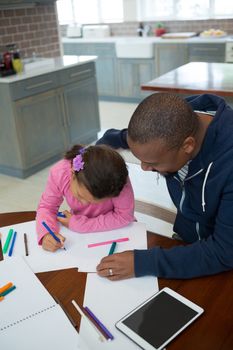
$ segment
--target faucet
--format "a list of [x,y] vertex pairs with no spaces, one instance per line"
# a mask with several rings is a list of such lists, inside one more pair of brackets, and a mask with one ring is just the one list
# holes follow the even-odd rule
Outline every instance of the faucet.
[[141,36],[145,37],[149,36],[150,30],[151,30],[151,26],[147,24],[147,25],[144,26],[143,33],[142,32],[143,35]]

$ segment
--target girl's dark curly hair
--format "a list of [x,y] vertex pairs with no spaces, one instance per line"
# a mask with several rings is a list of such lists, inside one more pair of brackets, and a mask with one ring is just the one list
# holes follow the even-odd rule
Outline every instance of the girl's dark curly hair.
[[[119,153],[107,146],[103,145],[87,146],[82,156],[84,162],[84,166],[83,170],[75,171],[75,175],[79,183],[83,184],[93,196],[94,198],[98,199],[114,197],[118,196],[127,181],[128,171],[124,160]],[[85,146],[81,145],[74,145],[65,155],[65,159],[70,160],[72,165],[73,160]]]

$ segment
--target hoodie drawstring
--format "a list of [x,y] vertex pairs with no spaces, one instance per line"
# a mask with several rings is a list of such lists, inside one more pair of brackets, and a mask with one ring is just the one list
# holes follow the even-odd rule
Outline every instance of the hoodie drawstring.
[[213,164],[213,162],[211,162],[208,167],[206,172],[202,187],[202,209],[204,213],[205,211],[205,188],[208,176],[211,168]]

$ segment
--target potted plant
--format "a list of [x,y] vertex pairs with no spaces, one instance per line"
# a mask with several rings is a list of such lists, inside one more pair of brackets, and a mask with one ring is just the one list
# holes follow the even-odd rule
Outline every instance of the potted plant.
[[166,31],[163,22],[162,24],[161,22],[157,24],[154,32],[155,34],[155,36],[159,36],[163,35]]

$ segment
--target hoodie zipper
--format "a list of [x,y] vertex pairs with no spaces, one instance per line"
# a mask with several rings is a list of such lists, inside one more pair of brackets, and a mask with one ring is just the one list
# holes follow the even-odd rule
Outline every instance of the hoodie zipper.
[[181,199],[179,204],[179,208],[182,214],[182,209],[185,198],[185,193],[184,182],[191,179],[192,178],[196,176],[202,172],[203,170],[204,169],[200,169],[198,172],[186,178],[182,181],[180,181],[180,179],[175,176],[174,175],[174,179],[175,179],[180,183],[182,192]]

